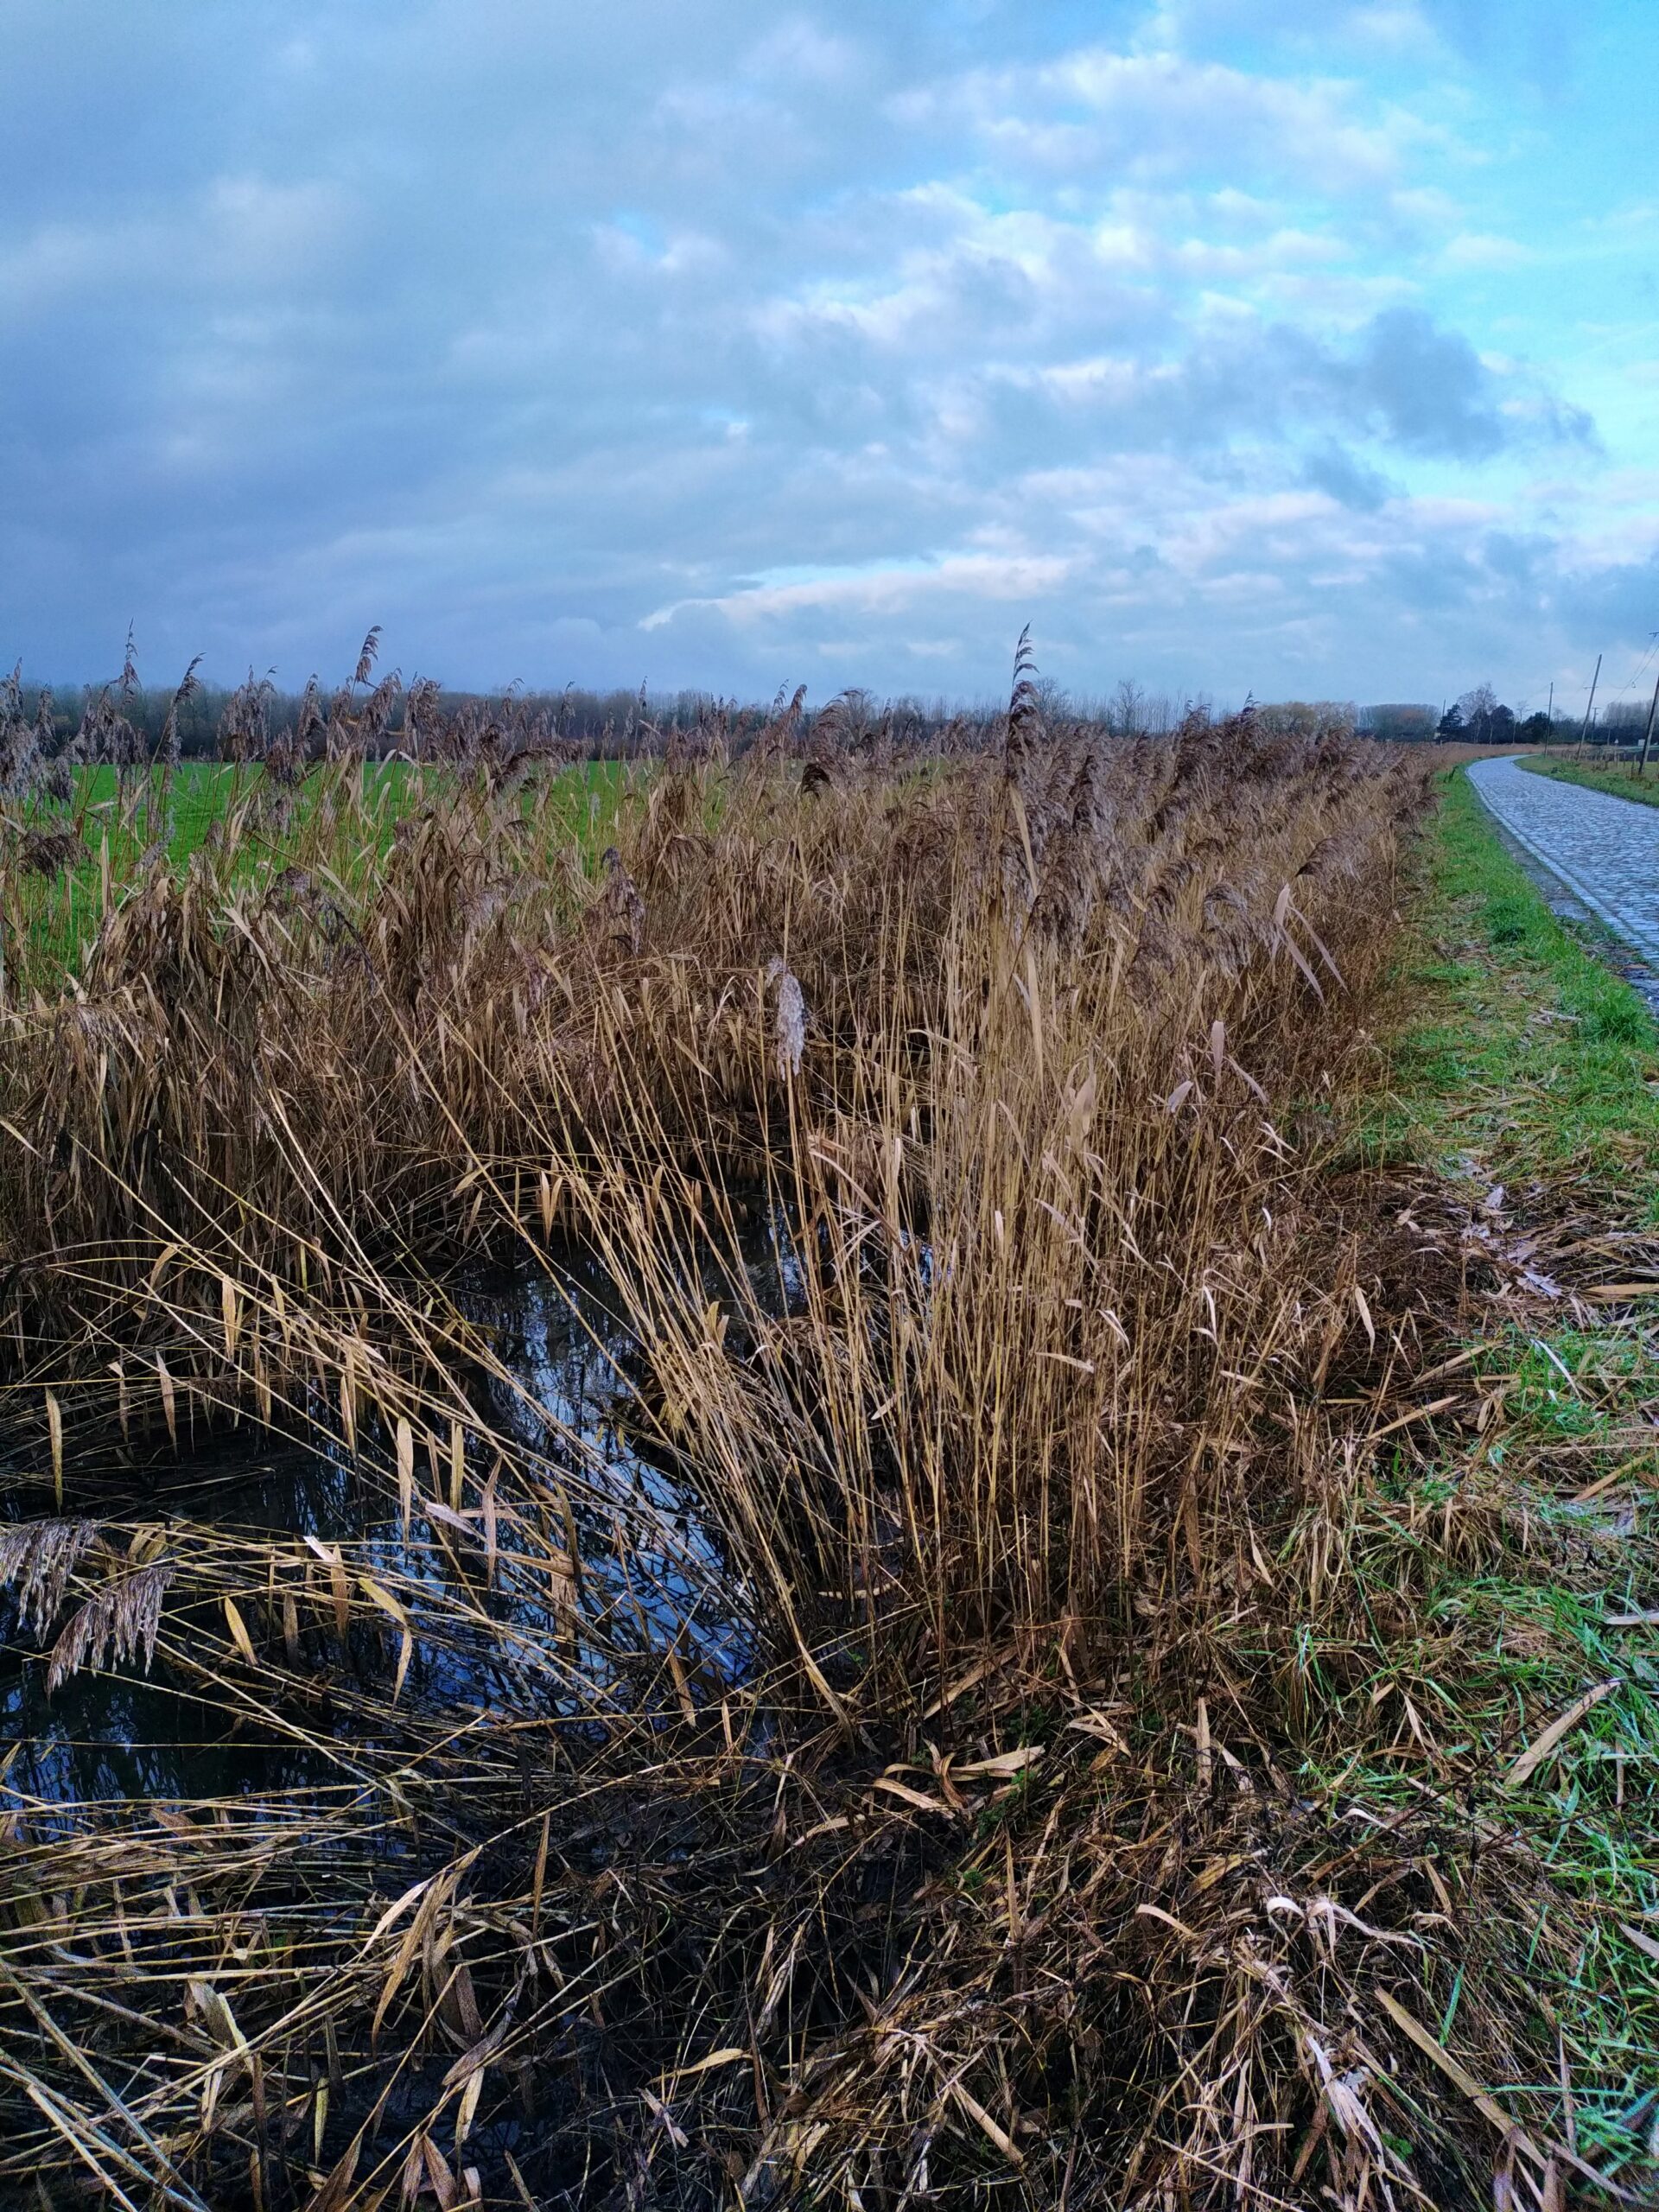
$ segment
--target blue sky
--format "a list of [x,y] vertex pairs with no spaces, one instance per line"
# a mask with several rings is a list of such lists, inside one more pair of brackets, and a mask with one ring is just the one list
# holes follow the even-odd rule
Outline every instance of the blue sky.
[[457,683],[689,683],[754,696],[784,683],[975,696],[999,690],[1027,620],[1046,672],[1084,692],[1125,677],[1181,695],[1434,699],[1488,677],[1519,704],[1579,697],[1599,650],[1610,696],[1633,684],[1659,623],[1659,180],[1649,148],[1659,8],[1630,0],[845,0],[792,7],[747,0],[0,0],[0,656],[58,681],[107,672],[132,620],[145,673],[160,682],[199,651],[213,674],[337,675],[378,620],[388,661]]

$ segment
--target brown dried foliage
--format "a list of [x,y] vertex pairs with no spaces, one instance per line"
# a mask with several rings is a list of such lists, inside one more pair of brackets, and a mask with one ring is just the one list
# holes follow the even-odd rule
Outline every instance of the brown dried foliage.
[[[111,1804],[12,1815],[7,2021],[29,2054],[0,2075],[14,2131],[0,2168],[86,2171],[190,2205],[499,2202],[623,2206],[1431,2203],[1491,2152],[1486,2120],[1452,2108],[1399,2149],[1396,2069],[1435,2082],[1392,2014],[1433,1937],[1437,1809],[1341,1837],[1284,1780],[1310,1716],[1295,1624],[1346,1599],[1340,1562],[1386,1381],[1357,1325],[1352,1239],[1332,1228],[1311,1100],[1340,1100],[1361,1075],[1422,773],[1334,733],[1269,734],[1249,719],[1135,745],[1046,723],[1024,660],[998,752],[888,766],[892,733],[803,775],[789,702],[737,767],[685,747],[625,805],[603,866],[548,841],[545,789],[509,789],[488,741],[391,835],[364,816],[352,771],[323,772],[334,845],[252,868],[253,806],[180,875],[156,862],[107,907],[77,989],[6,1014],[4,1217],[20,1387],[77,1385],[67,1476],[91,1481],[104,1415],[131,1437],[243,1421],[315,1430],[429,1532],[418,1577],[360,1542],[255,1541],[179,1516],[156,1559],[56,1516],[0,1550],[41,1633],[76,1594],[49,1665],[156,1650],[158,1666],[349,1764],[350,1788],[188,1808]],[[689,1548],[675,1506],[616,1493],[594,1451],[480,1341],[435,1278],[469,1248],[539,1261],[550,1237],[599,1262],[633,1343],[635,1415],[710,1540]],[[410,1652],[495,1632],[505,1671],[496,1708],[464,1722],[404,1687]],[[546,1592],[540,1637],[491,1630],[487,1592],[516,1573]],[[780,1304],[751,1266],[756,1208],[788,1244],[792,1289]],[[1502,1842],[1471,1859],[1458,1910],[1478,1917],[1505,1880]],[[741,1662],[699,1631],[710,1608],[743,1624]],[[309,1655],[326,1649],[340,1726],[322,1727]],[[633,1602],[602,1594],[599,1527]],[[255,685],[235,710],[238,740],[259,728]]]

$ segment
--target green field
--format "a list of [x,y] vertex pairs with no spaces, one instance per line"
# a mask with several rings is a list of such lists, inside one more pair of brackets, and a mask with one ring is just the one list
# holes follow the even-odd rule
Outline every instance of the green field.
[[[168,855],[177,863],[189,859],[213,826],[265,787],[264,770],[256,766],[191,761],[181,764],[172,775]],[[84,822],[88,842],[96,844],[101,825],[117,826],[124,811],[145,826],[161,819],[168,780],[162,770],[121,771],[105,764],[78,771],[74,801],[67,812]],[[389,835],[399,819],[442,798],[455,787],[453,772],[444,767],[424,768],[403,761],[353,766],[345,772],[356,780],[365,817],[380,821]],[[571,834],[610,819],[630,777],[629,763],[596,760],[558,771],[557,787]],[[290,830],[296,837],[325,794],[339,801],[338,772],[318,768],[299,786]]]
[[[0,880],[0,988],[54,988],[80,969],[103,915],[140,877],[162,849],[175,872],[210,851],[217,890],[251,887],[292,867],[348,885],[361,885],[385,852],[399,823],[430,809],[467,805],[476,791],[448,768],[397,762],[320,766],[296,788],[275,785],[259,766],[191,761],[173,771],[92,766],[77,771],[73,797],[67,806],[38,798],[10,810],[14,825],[38,831],[74,830],[79,849],[72,864],[38,874],[14,865]],[[578,846],[588,867],[609,842],[640,772],[614,760],[581,763],[525,784],[518,802],[529,835],[520,848],[522,866],[550,866],[557,855]]]

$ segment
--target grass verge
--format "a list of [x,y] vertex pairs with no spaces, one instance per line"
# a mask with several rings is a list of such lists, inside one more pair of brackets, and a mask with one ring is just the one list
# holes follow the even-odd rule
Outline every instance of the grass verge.
[[[1464,1433],[1408,1430],[1357,1513],[1347,1555],[1361,1598],[1363,1651],[1310,1636],[1304,1663],[1318,1680],[1344,1757],[1338,1770],[1311,1758],[1303,1786],[1345,1791],[1382,1822],[1419,1802],[1425,1783],[1465,1823],[1471,1856],[1503,1838],[1515,1853],[1508,1923],[1475,1930],[1448,1980],[1446,1955],[1424,1978],[1446,2041],[1471,2002],[1508,2010],[1514,2078],[1484,2084],[1508,2110],[1552,2099],[1558,2136],[1646,2204],[1659,2168],[1659,1623],[1652,1564],[1659,1446],[1654,1222],[1659,1218],[1659,1033],[1642,1001],[1560,923],[1498,839],[1465,778],[1451,778],[1431,842],[1426,908],[1405,983],[1411,1009],[1393,1045],[1379,1152],[1459,1198],[1459,1257],[1480,1326],[1464,1350],[1479,1395]],[[1402,1756],[1354,1763],[1351,1707],[1402,1712]],[[1518,2055],[1554,2044],[1557,2082],[1529,2079]]]
[[1496,1181],[1570,1180],[1581,1196],[1648,1224],[1659,1218],[1659,1031],[1640,998],[1554,916],[1524,871],[1504,849],[1468,779],[1459,771],[1448,781],[1430,853],[1427,906],[1411,976],[1417,1007],[1392,1050],[1383,1147],[1404,1142],[1416,1156],[1457,1174],[1460,1160],[1479,1159]]
[[1659,757],[1651,761],[1647,771],[1640,776],[1629,766],[1599,765],[1570,760],[1520,758],[1520,765],[1533,772],[1644,804],[1659,806]]

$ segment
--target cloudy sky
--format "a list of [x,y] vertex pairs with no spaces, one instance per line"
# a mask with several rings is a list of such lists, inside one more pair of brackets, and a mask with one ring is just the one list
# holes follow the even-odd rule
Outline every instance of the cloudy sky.
[[1001,689],[1019,628],[1030,620],[1044,671],[1084,692],[1128,677],[1173,693],[1433,699],[1489,677],[1519,704],[1580,696],[1599,649],[1610,696],[1636,680],[1659,616],[1659,173],[1650,152],[1659,9],[1637,0],[0,0],[0,656],[58,681],[104,674],[132,620],[145,673],[161,681],[198,651],[213,674],[340,675],[371,620],[385,625],[386,662],[459,683],[683,683],[767,695],[781,682],[975,696]]

